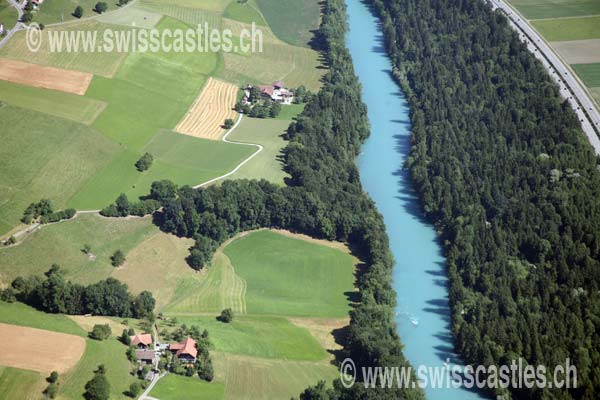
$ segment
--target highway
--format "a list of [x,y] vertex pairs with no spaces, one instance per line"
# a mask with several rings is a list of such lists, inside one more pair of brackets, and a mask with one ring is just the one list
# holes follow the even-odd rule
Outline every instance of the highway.
[[510,24],[519,34],[522,40],[526,43],[528,48],[543,64],[560,87],[560,93],[564,98],[569,100],[571,106],[578,116],[583,130],[594,149],[596,154],[600,154],[600,140],[598,136],[600,129],[600,112],[581,83],[568,67],[558,56],[549,45],[528,22],[525,18],[512,8],[503,0],[489,0],[494,10],[500,8],[509,19]]

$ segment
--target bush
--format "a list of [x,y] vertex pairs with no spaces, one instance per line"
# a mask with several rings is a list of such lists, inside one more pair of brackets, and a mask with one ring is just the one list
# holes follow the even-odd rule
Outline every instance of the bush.
[[81,6],[77,6],[74,11],[73,14],[73,16],[77,18],[81,18],[83,15],[83,8]]
[[44,215],[40,217],[40,223],[44,224],[49,223],[57,222],[63,220],[67,220],[73,218],[76,214],[76,210],[72,208],[65,210]]
[[17,241],[15,236],[13,235],[12,235],[7,239],[5,240],[4,244],[7,246],[15,244],[16,242]]
[[91,339],[100,340],[104,340],[109,338],[112,332],[110,326],[107,324],[96,324],[93,328],[89,335]]
[[142,156],[135,164],[136,167],[138,171],[142,172],[148,170],[151,166],[153,162],[153,156],[149,153],[145,152]]
[[124,254],[121,250],[117,250],[111,257],[111,263],[114,267],[118,267],[124,264],[125,260],[125,256]]
[[124,344],[128,346],[132,345],[131,344],[131,338],[129,334],[127,329],[124,329],[120,337],[120,341]]
[[233,319],[233,312],[231,308],[228,308],[223,310],[218,318],[219,321],[226,323],[230,323]]
[[44,394],[45,394],[47,398],[53,399],[56,398],[56,397],[58,393],[58,383],[54,382],[52,384],[51,382],[45,390],[44,389]]
[[235,123],[234,123],[233,119],[229,118],[226,118],[224,122],[224,128],[228,130],[232,128],[233,127]]
[[33,14],[29,11],[25,11],[21,18],[21,21],[24,23],[28,23],[32,21],[33,19]]
[[59,375],[57,371],[52,371],[51,373],[46,380],[50,383],[54,383],[58,381]]
[[91,380],[86,383],[84,397],[88,400],[108,400],[110,395],[110,385],[105,375],[106,371],[103,365],[100,365],[96,371],[94,376]]
[[98,2],[95,6],[95,11],[100,14],[105,12],[108,8],[107,3],[105,2]]
[[139,394],[141,390],[141,385],[137,382],[135,382],[130,385],[128,395],[133,398],[136,398]]

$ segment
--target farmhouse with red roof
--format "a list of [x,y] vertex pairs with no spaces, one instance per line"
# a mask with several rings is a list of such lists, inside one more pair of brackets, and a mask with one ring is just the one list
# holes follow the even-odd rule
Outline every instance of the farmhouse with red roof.
[[131,345],[138,348],[139,349],[145,349],[149,348],[152,344],[153,343],[152,336],[151,334],[137,334],[133,336],[130,336],[131,341]]
[[178,359],[185,362],[194,363],[196,360],[197,354],[196,343],[194,339],[188,337],[179,343],[170,344],[169,349]]

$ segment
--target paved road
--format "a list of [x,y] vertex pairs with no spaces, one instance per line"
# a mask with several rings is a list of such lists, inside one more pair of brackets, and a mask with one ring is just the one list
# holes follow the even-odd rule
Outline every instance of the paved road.
[[155,374],[154,378],[150,384],[146,389],[138,398],[138,400],[158,400],[158,399],[151,397],[148,396],[148,395],[158,381],[160,379],[166,375],[168,374],[166,372],[162,374]]
[[23,14],[23,6],[15,0],[8,0],[11,6],[12,6],[17,10],[18,14],[18,20],[13,28],[7,32],[6,36],[0,40],[0,48],[2,48],[18,30],[24,29],[25,27],[20,21]]
[[580,121],[583,130],[594,149],[596,154],[600,154],[600,140],[598,136],[600,129],[600,112],[582,84],[563,61],[557,55],[549,45],[529,24],[525,18],[512,8],[503,0],[489,0],[494,9],[499,8],[507,15],[512,27],[517,30],[522,40],[526,42],[529,49],[544,65],[554,80],[559,84],[561,95],[569,101]]

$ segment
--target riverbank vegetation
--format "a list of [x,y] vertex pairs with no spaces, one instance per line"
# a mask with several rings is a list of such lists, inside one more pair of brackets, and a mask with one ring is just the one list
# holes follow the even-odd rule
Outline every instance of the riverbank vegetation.
[[422,200],[425,216],[436,224],[447,255],[453,330],[457,349],[469,363],[502,365],[523,356],[529,364],[552,366],[565,363],[567,357],[578,367],[577,389],[526,389],[514,390],[512,394],[519,398],[592,398],[599,391],[600,345],[600,176],[597,159],[581,130],[577,118],[545,70],[510,28],[505,17],[480,0],[441,1],[419,0],[370,0],[383,20],[385,41],[395,66],[394,75],[410,98],[413,131],[411,155],[407,165]]

